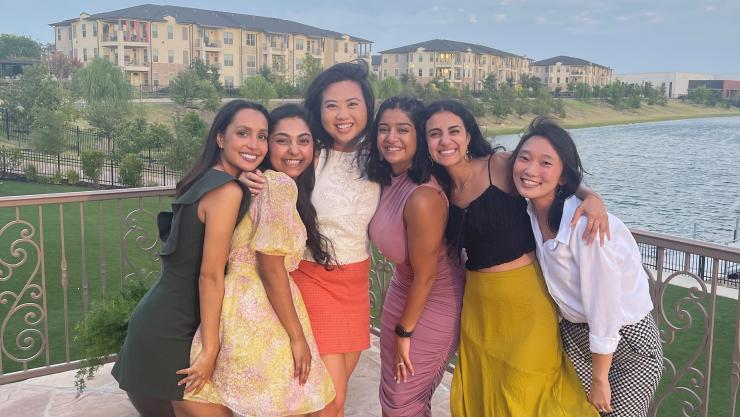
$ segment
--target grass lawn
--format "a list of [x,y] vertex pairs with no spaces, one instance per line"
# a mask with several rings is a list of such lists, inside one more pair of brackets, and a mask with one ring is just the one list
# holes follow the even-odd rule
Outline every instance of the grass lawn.
[[[152,245],[157,236],[153,217],[160,209],[169,207],[169,198],[148,198],[86,203],[70,203],[62,205],[56,204],[42,206],[45,260],[44,265],[49,338],[48,355],[51,364],[77,358],[72,329],[83,316],[83,265],[89,284],[88,288],[90,304],[119,290],[124,279],[157,278],[159,267],[152,252],[140,248]],[[736,300],[717,297],[709,416],[727,416],[729,403],[731,367],[735,333]],[[693,324],[685,330],[677,332],[672,342],[664,346],[665,354],[680,372],[706,337],[700,308],[710,311],[710,300],[706,299],[697,304],[683,302],[682,307],[692,315]],[[22,335],[37,341],[33,349],[23,350],[16,343],[16,335],[24,329],[32,328],[43,331],[43,325],[25,325],[26,314],[36,310],[27,307],[13,314],[3,331],[4,343],[10,354],[25,358],[38,352],[39,340],[30,330]],[[6,280],[8,270],[0,264],[0,293],[7,291],[17,294],[26,284],[38,257],[36,249],[28,244],[19,244],[29,253],[26,265],[16,268],[10,278]],[[16,217],[14,208],[2,208],[0,212],[0,228],[7,226],[0,234],[0,260],[10,263],[17,262],[11,251],[12,242],[21,236],[22,225],[5,226]],[[0,186],[1,196],[90,190],[85,188],[4,181]],[[667,318],[677,327],[686,327],[688,322],[675,315],[676,303],[689,297],[689,290],[671,285],[666,292],[663,307]],[[682,415],[682,401],[697,402],[684,392],[673,392],[660,406],[658,416],[671,417]],[[34,226],[33,241],[40,243],[39,206],[21,208],[18,213],[21,220]],[[61,218],[64,218],[64,250],[68,277],[67,296],[67,335],[65,335],[64,294],[61,277],[62,265]],[[379,318],[382,304],[379,282],[373,281],[371,288],[375,300],[372,316]],[[3,355],[1,359],[3,373],[21,370],[21,366]],[[28,363],[28,369],[46,365],[46,349],[42,349],[38,357]],[[7,305],[0,304],[0,322],[5,319],[15,299],[12,294]],[[706,352],[691,365],[706,375]],[[678,386],[692,387],[691,379],[699,376],[690,373],[679,379]],[[664,392],[672,377],[670,371],[666,371],[656,399]],[[39,304],[27,290],[21,302]],[[42,286],[42,277],[39,271],[30,283]],[[104,274],[108,278],[104,292],[101,278]],[[64,340],[69,340],[70,351],[67,356]],[[131,231],[132,224],[138,224],[140,232]],[[81,224],[84,224],[84,247],[82,241]],[[104,243],[101,257],[100,240]],[[83,246],[85,254],[84,265],[82,259]],[[663,339],[670,340],[670,335],[666,334]],[[664,322],[660,328],[668,330]],[[379,326],[378,318],[372,324]],[[141,235],[143,242],[136,242]]]
[[[89,305],[120,290],[123,280],[144,278],[155,279],[159,271],[159,264],[156,260],[157,238],[155,216],[160,209],[169,207],[169,198],[148,198],[133,198],[100,202],[71,203],[21,207],[16,218],[16,208],[0,208],[0,227],[5,227],[0,234],[0,259],[11,264],[21,262],[23,254],[12,249],[23,249],[28,256],[25,264],[14,268],[0,267],[4,280],[0,279],[0,293],[9,291],[6,304],[0,304],[0,318],[5,319],[10,313],[9,320],[3,326],[4,344],[9,354],[21,359],[35,358],[28,362],[27,368],[43,366],[47,363],[54,364],[78,358],[72,337],[74,325],[84,316],[83,298],[85,277],[88,283],[87,288]],[[86,188],[5,181],[0,186],[0,196],[91,190]],[[36,315],[44,300],[48,306],[48,346],[42,348],[40,335],[45,331],[43,322],[35,323]],[[39,265],[39,250],[32,244],[23,242],[13,246],[15,240],[20,239],[23,228],[32,231],[31,239],[41,248],[42,230],[43,225],[44,263]],[[4,373],[18,371],[23,367],[3,354],[0,361]],[[46,286],[46,300],[35,299],[33,288],[22,289],[28,285]],[[20,293],[19,303],[27,305],[10,312]],[[63,269],[67,275],[66,292],[63,284]]]

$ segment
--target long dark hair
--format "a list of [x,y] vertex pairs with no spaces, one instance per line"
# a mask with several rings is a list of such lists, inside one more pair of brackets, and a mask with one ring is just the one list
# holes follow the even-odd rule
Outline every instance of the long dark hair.
[[378,147],[378,132],[380,120],[385,111],[393,109],[403,110],[412,122],[416,131],[416,151],[413,157],[412,164],[408,171],[409,178],[416,184],[422,184],[429,181],[431,174],[432,162],[429,155],[425,137],[424,122],[426,118],[426,111],[423,103],[415,98],[405,97],[392,97],[382,102],[365,142],[363,156],[365,160],[364,167],[364,172],[369,180],[377,182],[385,186],[390,185],[392,172],[390,164],[381,157]]
[[[490,144],[483,135],[473,115],[464,105],[457,101],[453,100],[439,100],[428,105],[426,109],[426,119],[423,124],[424,128],[424,134],[426,137],[426,123],[430,117],[437,113],[446,111],[454,114],[461,119],[467,132],[470,136],[470,141],[468,145],[468,155],[472,158],[482,157],[490,154],[501,148],[492,148]],[[451,177],[445,168],[437,164],[434,164],[433,173],[442,187],[449,197],[451,191]]]
[[367,110],[367,124],[358,137],[352,141],[356,142],[366,135],[373,120],[375,101],[373,91],[368,78],[368,64],[363,60],[355,60],[355,61],[336,64],[320,73],[309,85],[305,94],[304,105],[309,114],[311,131],[320,148],[332,148],[334,140],[324,129],[321,118],[323,95],[326,89],[332,84],[343,81],[351,81],[357,83],[361,89]]
[[[311,202],[311,196],[315,183],[315,174],[312,163],[295,179],[298,192],[296,207],[307,233],[307,247],[315,261],[329,270],[336,262],[333,255],[333,243],[319,232],[316,209]],[[269,115],[269,133],[273,135],[275,126],[283,119],[296,118],[303,120],[309,126],[309,116],[307,111],[301,106],[294,104],[287,104],[275,108]],[[260,169],[273,169],[268,156],[260,165]]]
[[239,99],[229,102],[221,107],[215,117],[211,125],[210,130],[206,138],[200,154],[193,165],[176,185],[176,196],[178,197],[184,194],[203,174],[214,166],[218,162],[222,152],[217,143],[217,137],[219,133],[225,134],[227,128],[232,122],[235,116],[240,110],[247,109],[255,110],[263,114],[266,121],[269,121],[269,114],[265,107],[260,104]]
[[532,137],[537,136],[545,138],[552,146],[563,163],[563,169],[562,178],[566,184],[557,186],[555,198],[548,212],[547,225],[554,233],[559,229],[562,216],[564,201],[575,193],[583,179],[584,170],[575,143],[568,132],[551,119],[540,116],[532,120],[513,152],[510,161],[510,170],[513,170],[513,166],[523,145]]

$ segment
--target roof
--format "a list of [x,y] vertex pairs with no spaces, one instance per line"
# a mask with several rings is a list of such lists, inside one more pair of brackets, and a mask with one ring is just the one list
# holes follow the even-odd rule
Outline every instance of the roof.
[[583,66],[587,66],[591,65],[605,68],[609,67],[578,58],[571,57],[567,56],[557,56],[554,57],[538,61],[531,64],[533,66],[547,66],[554,65],[559,62],[564,65]]
[[[228,27],[234,27],[271,33],[280,33],[303,34],[316,37],[341,38],[344,34],[337,32],[323,29],[288,20],[235,13],[192,8],[178,6],[145,4],[122,9],[89,15],[88,20],[102,20],[123,18],[153,21],[162,21],[167,16],[173,16],[178,23],[192,23],[202,26],[223,28]],[[79,19],[71,19],[49,24],[53,26],[65,26]],[[370,43],[371,41],[356,37],[350,36],[353,41]]]
[[41,60],[28,58],[22,58],[8,57],[10,58],[0,59],[0,65],[33,65],[41,63]]
[[525,57],[477,44],[441,39],[435,39],[404,46],[379,52],[382,54],[392,54],[416,52],[420,48],[424,48],[425,51],[434,52],[446,52],[450,51],[457,52],[472,52],[480,54],[487,54],[523,58]]
[[372,55],[371,58],[371,64],[374,66],[381,65],[381,61],[382,57],[381,55]]

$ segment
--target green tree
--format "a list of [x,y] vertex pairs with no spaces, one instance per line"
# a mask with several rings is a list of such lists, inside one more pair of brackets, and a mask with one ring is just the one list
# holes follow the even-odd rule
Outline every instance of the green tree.
[[131,153],[124,156],[121,161],[118,168],[118,182],[127,187],[136,187],[141,185],[141,179],[144,166],[139,155]]
[[0,59],[11,58],[21,58],[40,59],[42,55],[42,47],[40,43],[35,41],[27,36],[22,36],[11,34],[0,34]]
[[704,104],[710,96],[710,91],[707,87],[703,86],[698,87],[693,89],[688,92],[688,100],[696,104]]
[[105,154],[97,150],[87,150],[82,152],[80,157],[81,167],[84,175],[93,181],[96,186],[100,183],[99,182],[105,160]]
[[498,85],[496,76],[492,74],[490,74],[484,79],[483,84],[483,88],[484,92],[492,93],[492,92],[496,91]]
[[531,104],[531,112],[536,115],[541,116],[548,116],[553,112],[554,108],[554,100],[552,96],[545,90],[541,90],[539,95],[535,98]]
[[71,87],[72,91],[80,97],[84,99],[88,104],[102,102],[110,102],[128,106],[132,91],[131,86],[127,80],[125,75],[121,68],[115,66],[107,60],[100,58],[95,58],[88,66],[78,70],[73,73]]
[[400,95],[403,89],[401,82],[395,77],[386,77],[385,79],[376,81],[372,85],[376,98],[380,100],[384,100],[391,97]]
[[196,113],[189,112],[181,119],[175,119],[175,135],[170,137],[171,141],[165,148],[164,162],[167,167],[176,171],[184,171],[189,168],[200,153],[202,147],[207,134],[208,126]]
[[306,52],[303,57],[301,71],[300,69],[298,80],[298,85],[300,86],[301,92],[305,92],[305,90],[316,77],[321,73],[322,69],[321,61],[319,59],[315,58],[308,52]]
[[148,124],[145,118],[137,118],[133,120],[128,120],[116,127],[116,131],[114,135],[115,139],[115,151],[110,159],[120,161],[126,154],[139,154],[148,147]]
[[131,112],[131,106],[126,103],[121,104],[111,101],[101,101],[88,104],[85,108],[84,112],[86,120],[97,130],[100,135],[111,140],[115,139],[115,134],[121,130],[120,126],[126,123],[129,119]]
[[247,99],[259,101],[265,105],[269,102],[269,100],[277,98],[277,94],[271,83],[261,75],[256,75],[246,79],[241,88],[241,95]]
[[515,101],[514,106],[514,110],[519,118],[520,118],[524,115],[530,111],[530,103],[529,99],[523,98],[519,98]]
[[189,69],[193,70],[196,74],[198,79],[209,82],[219,94],[223,91],[223,86],[220,81],[220,67],[216,64],[208,64],[199,58],[195,58],[192,62]]
[[64,138],[63,133],[67,126],[67,116],[61,111],[43,108],[39,112],[33,123],[30,138],[33,149],[39,152],[58,156],[65,151],[67,147]]
[[211,80],[199,78],[198,70],[192,68],[181,72],[170,81],[169,89],[173,102],[184,107],[196,108],[195,101],[200,100],[202,109],[211,110],[216,110],[220,104],[221,97]]
[[161,150],[166,144],[171,143],[173,139],[173,135],[170,129],[165,125],[158,122],[154,122],[149,128],[147,137],[147,141],[150,148],[154,150]]
[[579,82],[574,85],[572,90],[576,99],[583,100],[587,100],[593,97],[593,90],[589,84],[583,82]]
[[496,91],[491,94],[487,95],[487,100],[489,104],[489,108],[492,114],[499,119],[502,119],[511,114],[513,110],[516,94],[514,87],[509,85],[508,83],[501,83]]
[[9,107],[19,114],[27,123],[32,123],[35,118],[35,113],[43,109],[52,109],[59,110],[64,108],[64,112],[73,118],[75,113],[72,109],[64,107],[69,105],[69,98],[62,89],[57,82],[53,80],[47,68],[41,65],[36,65],[25,69],[14,89],[11,90],[8,97]]

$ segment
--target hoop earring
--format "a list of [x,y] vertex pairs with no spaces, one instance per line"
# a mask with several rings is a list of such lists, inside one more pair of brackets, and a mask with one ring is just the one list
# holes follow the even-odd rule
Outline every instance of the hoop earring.
[[472,159],[471,155],[470,154],[469,148],[467,148],[466,151],[465,156],[464,158],[466,162],[470,162]]

